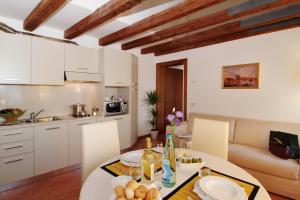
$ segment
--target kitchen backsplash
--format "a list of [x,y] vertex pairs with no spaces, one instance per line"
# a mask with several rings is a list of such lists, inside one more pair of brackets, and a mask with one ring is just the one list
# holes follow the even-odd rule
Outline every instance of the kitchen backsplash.
[[87,105],[87,111],[90,112],[92,107],[95,106],[99,108],[101,113],[103,109],[103,84],[83,83],[65,83],[65,86],[40,86],[18,85],[0,85],[0,110],[6,108],[15,107],[28,110],[21,118],[28,118],[31,111],[32,112],[36,112],[42,109],[46,110],[39,116],[51,116],[55,115],[59,116],[72,114],[72,109],[71,105],[78,103],[85,104]]

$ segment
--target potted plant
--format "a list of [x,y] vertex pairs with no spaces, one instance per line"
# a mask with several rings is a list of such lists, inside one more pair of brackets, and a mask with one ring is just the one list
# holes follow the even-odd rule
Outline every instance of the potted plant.
[[155,90],[151,90],[153,91],[146,92],[146,96],[145,101],[146,105],[149,107],[149,111],[151,116],[151,119],[149,121],[152,127],[151,132],[151,136],[153,140],[156,140],[157,138],[158,132],[156,124],[157,115],[158,115],[157,111],[156,106],[158,102],[158,96],[156,91]]

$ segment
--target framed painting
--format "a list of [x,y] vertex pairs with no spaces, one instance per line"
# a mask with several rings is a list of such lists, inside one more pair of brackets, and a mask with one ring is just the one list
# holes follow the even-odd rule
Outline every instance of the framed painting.
[[258,89],[259,87],[259,63],[253,63],[249,64],[243,64],[239,65],[223,66],[222,69],[222,88],[225,89]]

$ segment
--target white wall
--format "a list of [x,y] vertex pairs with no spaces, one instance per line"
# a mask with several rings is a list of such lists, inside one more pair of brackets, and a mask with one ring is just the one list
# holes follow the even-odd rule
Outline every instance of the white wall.
[[[155,62],[159,62],[188,58],[188,112],[196,112],[227,115],[233,116],[281,121],[300,122],[300,28],[298,28],[239,40],[197,49],[185,51],[163,56],[157,57]],[[240,64],[253,63],[260,62],[260,89],[221,89],[221,74],[222,66]],[[155,71],[150,75],[150,70],[148,69],[141,74],[154,77]]]
[[41,113],[41,116],[59,116],[68,115],[72,114],[72,105],[79,103],[87,105],[87,111],[90,113],[92,107],[95,106],[102,110],[103,110],[103,93],[102,84],[84,83],[67,83],[63,86],[40,86],[18,85],[0,85],[0,110],[6,108],[15,107],[28,110],[21,118],[28,118],[31,111],[32,112],[36,112],[42,109],[45,109],[45,112]]

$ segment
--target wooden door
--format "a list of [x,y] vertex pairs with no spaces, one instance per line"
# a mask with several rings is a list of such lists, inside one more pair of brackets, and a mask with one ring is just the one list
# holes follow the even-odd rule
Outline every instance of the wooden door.
[[[182,60],[177,60],[159,63],[157,63],[156,68],[156,90],[158,94],[158,98],[157,109],[158,113],[157,122],[157,128],[160,133],[163,134],[165,133],[166,120],[165,119],[166,115],[172,112],[173,106],[178,110],[183,110],[184,115],[184,119],[186,119],[187,111],[187,69],[188,71],[187,63],[187,59],[180,59]],[[184,71],[174,68],[169,68],[171,67],[178,66],[183,64]],[[176,78],[171,78],[174,76]]]
[[172,113],[174,106],[176,110],[182,110],[183,98],[183,70],[171,68],[164,68],[166,69],[165,74],[165,85],[164,83],[165,90],[164,115],[165,116]]

